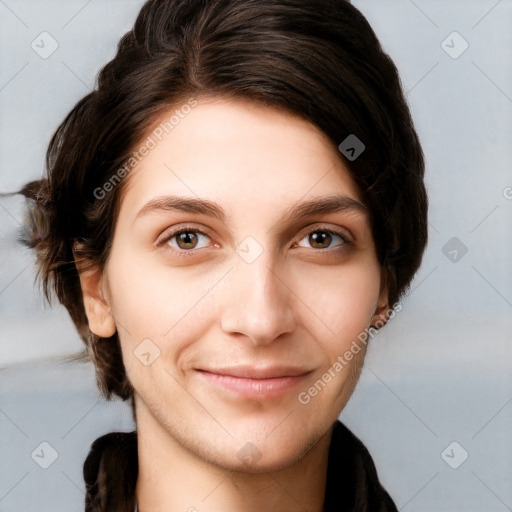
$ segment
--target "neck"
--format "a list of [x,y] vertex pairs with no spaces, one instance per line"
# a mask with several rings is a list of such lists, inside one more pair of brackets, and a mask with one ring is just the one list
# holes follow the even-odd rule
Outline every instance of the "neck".
[[165,511],[170,512],[204,512],[208,511],[237,512],[241,510],[245,512],[286,512],[302,510],[313,512],[322,512],[325,495],[329,448],[331,437],[330,429],[302,458],[288,467],[267,473],[250,473],[231,470],[199,457],[181,444],[146,410],[137,410],[138,452],[138,477],[136,487],[136,495],[139,512]]

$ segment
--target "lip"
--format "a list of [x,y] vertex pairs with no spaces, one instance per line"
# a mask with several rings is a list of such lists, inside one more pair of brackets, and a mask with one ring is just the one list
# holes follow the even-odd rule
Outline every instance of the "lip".
[[197,369],[199,375],[209,383],[235,393],[244,398],[256,400],[266,400],[283,396],[304,380],[312,371],[296,368],[288,367],[254,368],[241,366],[241,367],[210,370]]
[[246,365],[241,365],[234,367],[212,368],[199,368],[200,371],[205,371],[213,374],[227,376],[249,379],[271,379],[285,377],[295,377],[305,375],[311,371],[300,367],[286,366],[253,367]]

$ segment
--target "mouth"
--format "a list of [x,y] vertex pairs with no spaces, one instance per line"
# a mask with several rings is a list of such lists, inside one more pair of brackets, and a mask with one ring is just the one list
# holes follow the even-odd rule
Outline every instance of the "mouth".
[[307,370],[296,367],[280,367],[256,368],[243,366],[243,367],[216,369],[196,369],[200,376],[209,384],[226,391],[230,392],[230,397],[234,393],[243,398],[257,400],[267,400],[284,396],[294,388],[306,379],[313,370]]

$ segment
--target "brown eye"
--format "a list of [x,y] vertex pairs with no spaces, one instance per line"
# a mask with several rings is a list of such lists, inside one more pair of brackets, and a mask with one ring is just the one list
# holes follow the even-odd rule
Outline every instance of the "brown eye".
[[[182,229],[171,233],[158,243],[159,246],[164,246],[178,252],[191,252],[196,249],[205,248],[208,244],[209,236],[199,230],[187,228],[188,229]],[[201,238],[206,239],[201,246]]]
[[312,247],[319,248],[326,248],[330,245],[332,238],[330,234],[326,232],[318,231],[310,234],[309,239]]
[[[342,246],[348,243],[344,236],[339,233],[334,232],[329,230],[324,230],[318,229],[311,232],[300,241],[307,239],[310,247],[317,249],[326,249],[336,247]],[[331,247],[331,244],[336,238],[341,241],[333,247]],[[299,243],[300,246],[304,246],[302,245]]]
[[198,237],[194,232],[190,231],[186,231],[180,233],[176,235],[176,239],[178,247],[182,249],[194,249],[197,244]]

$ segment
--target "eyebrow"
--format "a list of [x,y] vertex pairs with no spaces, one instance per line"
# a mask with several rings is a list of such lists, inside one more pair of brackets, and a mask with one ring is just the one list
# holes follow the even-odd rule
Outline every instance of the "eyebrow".
[[[350,197],[342,195],[331,195],[302,202],[298,202],[286,209],[281,217],[286,222],[295,221],[312,216],[333,213],[359,213],[363,214],[368,211],[367,207],[358,201]],[[227,216],[223,208],[217,203],[211,200],[170,195],[172,196],[162,196],[154,198],[144,205],[137,214],[134,221],[141,217],[150,213],[157,213],[178,211],[195,214],[201,214],[215,218],[224,223],[226,222]]]

